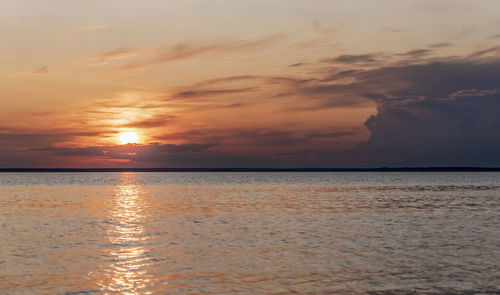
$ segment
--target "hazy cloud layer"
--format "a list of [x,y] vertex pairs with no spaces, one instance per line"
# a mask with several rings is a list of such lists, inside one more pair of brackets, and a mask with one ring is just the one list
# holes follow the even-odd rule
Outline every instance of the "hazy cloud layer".
[[[94,166],[104,163],[111,166],[164,167],[335,167],[408,166],[500,166],[500,157],[497,152],[500,148],[500,63],[499,48],[494,46],[471,53],[462,57],[438,57],[433,49],[416,49],[400,53],[369,53],[358,55],[339,55],[308,63],[309,71],[305,76],[279,75],[272,76],[240,75],[207,80],[153,94],[125,93],[134,99],[115,98],[103,99],[85,113],[94,126],[98,126],[102,132],[74,130],[58,131],[0,130],[2,166],[35,166],[62,163],[66,166]],[[109,136],[114,133],[113,126],[121,128],[135,128],[149,132],[151,141],[140,145],[105,145],[73,146],[66,144],[76,137]],[[337,127],[334,123],[326,124],[323,118],[342,115],[345,110],[363,109],[367,106],[377,106],[372,116],[360,119],[366,126]],[[167,50],[156,62],[165,62],[171,59],[195,57],[198,53],[188,48]],[[104,63],[132,54],[133,50],[125,49],[93,57],[93,63]],[[201,54],[259,45],[242,42],[203,48]],[[430,47],[437,48],[449,46],[443,43]],[[367,129],[369,135],[363,139],[362,134]]]

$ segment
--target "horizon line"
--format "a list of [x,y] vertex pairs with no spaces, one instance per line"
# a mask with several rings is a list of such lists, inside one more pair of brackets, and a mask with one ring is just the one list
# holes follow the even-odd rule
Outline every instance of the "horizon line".
[[259,168],[237,167],[213,168],[127,168],[41,168],[0,168],[0,173],[11,172],[500,172],[500,167],[436,167],[431,166],[429,167],[390,167],[360,168],[273,168]]

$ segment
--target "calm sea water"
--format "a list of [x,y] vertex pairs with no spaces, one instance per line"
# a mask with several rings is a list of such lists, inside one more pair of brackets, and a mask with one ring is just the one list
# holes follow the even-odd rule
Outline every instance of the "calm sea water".
[[0,294],[500,294],[500,173],[12,173],[0,173]]

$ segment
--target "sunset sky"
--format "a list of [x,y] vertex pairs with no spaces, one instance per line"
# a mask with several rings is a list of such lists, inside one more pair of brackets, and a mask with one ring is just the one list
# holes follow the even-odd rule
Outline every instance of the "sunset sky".
[[[372,1],[225,0],[139,1],[115,0],[53,1],[0,0],[0,168],[23,167],[334,167],[429,166],[500,166],[500,0],[413,1],[388,0]],[[123,133],[138,137],[126,144]]]

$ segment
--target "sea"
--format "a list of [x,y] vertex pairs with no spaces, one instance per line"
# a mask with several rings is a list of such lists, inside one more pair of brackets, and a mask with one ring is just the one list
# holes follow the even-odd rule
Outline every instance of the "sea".
[[500,173],[494,172],[222,172],[205,173],[199,172],[159,173],[154,172],[72,173],[0,173],[0,294],[129,294],[468,294],[500,294]]

